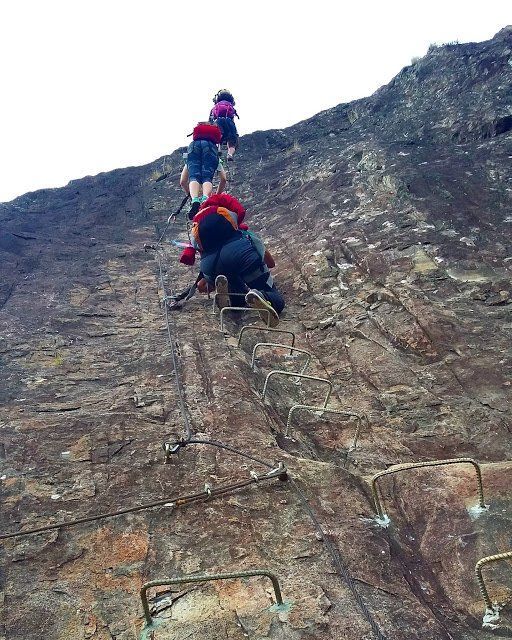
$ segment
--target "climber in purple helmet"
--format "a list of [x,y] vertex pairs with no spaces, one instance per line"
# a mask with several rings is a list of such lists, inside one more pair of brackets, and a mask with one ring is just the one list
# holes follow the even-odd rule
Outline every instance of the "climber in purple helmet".
[[234,107],[235,101],[230,91],[223,89],[218,91],[213,100],[215,106],[211,109],[209,120],[219,126],[222,132],[222,137],[221,144],[226,142],[227,148],[227,161],[233,161],[235,152],[238,142],[238,134],[234,120],[234,116],[239,117]]

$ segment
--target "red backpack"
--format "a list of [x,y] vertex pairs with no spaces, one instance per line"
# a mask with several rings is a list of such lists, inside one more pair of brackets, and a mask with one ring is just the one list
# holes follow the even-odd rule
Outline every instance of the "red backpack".
[[222,132],[217,125],[201,122],[196,125],[196,126],[193,130],[192,136],[194,141],[199,140],[207,140],[216,144],[220,144],[222,137]]

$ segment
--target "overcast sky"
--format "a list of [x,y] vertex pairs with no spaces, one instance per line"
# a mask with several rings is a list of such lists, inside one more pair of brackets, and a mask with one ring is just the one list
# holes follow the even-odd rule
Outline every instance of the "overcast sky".
[[0,128],[0,202],[34,189],[64,185],[72,179],[120,167],[145,164],[187,143],[186,135],[197,121],[207,118],[215,91],[223,87],[233,91],[241,119],[237,123],[240,133],[288,126],[333,105],[369,95],[388,81],[416,56],[424,55],[430,43],[485,41],[512,21],[512,0],[403,0],[344,2],[337,0],[241,0],[228,2],[161,0],[0,0],[0,66],[1,71]]

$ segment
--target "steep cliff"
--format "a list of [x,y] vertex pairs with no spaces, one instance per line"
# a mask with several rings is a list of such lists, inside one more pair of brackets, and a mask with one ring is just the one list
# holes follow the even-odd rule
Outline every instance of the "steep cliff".
[[[253,133],[242,138],[229,189],[248,206],[248,223],[265,237],[277,260],[276,279],[288,302],[280,328],[296,332],[296,346],[313,354],[306,373],[331,380],[334,388],[329,406],[364,416],[357,448],[350,450],[358,420],[336,414],[295,412],[286,438],[287,413],[293,403],[320,405],[326,392],[322,383],[271,379],[265,402],[259,395],[271,369],[298,370],[305,358],[276,348],[259,352],[254,373],[249,365],[253,345],[269,339],[265,332],[246,334],[239,348],[234,339],[245,319],[229,318],[223,334],[207,300],[198,295],[180,311],[164,314],[161,297],[193,281],[195,270],[180,266],[170,238],[187,239],[183,217],[170,226],[159,251],[144,251],[144,243],[155,243],[182,197],[177,188],[183,149],[146,167],[124,169],[72,182],[65,188],[30,193],[0,207],[0,438],[2,534],[162,501],[157,507],[2,541],[3,614],[0,637],[8,640],[246,638],[436,640],[512,637],[512,614],[505,606],[495,627],[481,628],[484,605],[473,574],[477,559],[512,549],[511,524],[512,242],[512,28],[506,28],[488,42],[436,47],[369,98],[341,105],[284,130]],[[254,569],[274,570],[287,604],[276,611],[270,582],[261,577],[157,588],[148,592],[155,622],[146,628],[138,591],[146,581],[189,575]],[[464,464],[409,470],[379,479],[381,497],[391,523],[385,528],[376,521],[370,477],[394,464],[471,457],[481,464],[486,510],[480,511],[474,466]],[[178,441],[189,424],[197,439],[216,440],[275,466],[282,460],[290,472],[287,480],[261,479],[270,468],[225,449],[190,443],[166,463],[161,443]],[[511,564],[497,563],[483,569],[492,600],[511,601]],[[253,484],[215,496],[220,487],[252,480]],[[198,492],[205,496],[180,506],[174,498]]]

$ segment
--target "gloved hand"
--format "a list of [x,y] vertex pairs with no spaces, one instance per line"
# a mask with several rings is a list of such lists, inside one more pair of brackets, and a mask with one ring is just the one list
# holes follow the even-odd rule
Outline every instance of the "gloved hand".
[[180,257],[180,262],[187,265],[191,266],[194,265],[195,261],[195,257],[196,251],[193,247],[186,247],[183,251]]

